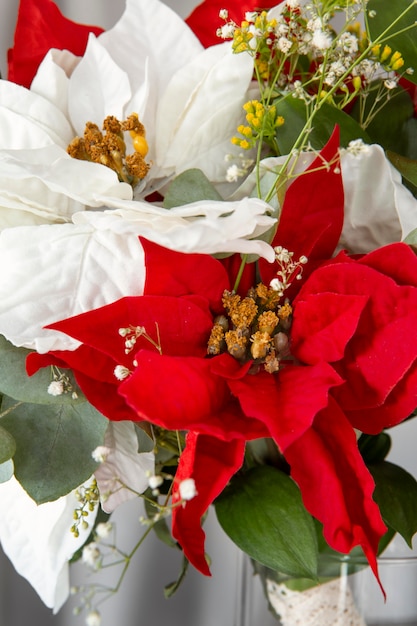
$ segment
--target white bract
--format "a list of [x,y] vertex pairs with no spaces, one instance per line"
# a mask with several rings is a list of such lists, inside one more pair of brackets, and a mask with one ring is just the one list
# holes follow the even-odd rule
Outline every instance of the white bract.
[[210,254],[236,252],[256,254],[273,261],[273,250],[267,243],[250,237],[258,237],[274,225],[275,219],[266,215],[270,207],[260,199],[246,199],[236,202],[217,202],[203,201],[169,210],[136,201],[127,202],[125,209],[79,213],[74,216],[74,223],[10,228],[0,233],[0,265],[3,269],[0,275],[0,333],[15,345],[35,349],[39,351],[74,349],[79,344],[62,333],[44,329],[46,325],[71,316],[103,306],[126,296],[142,295],[145,277],[144,254],[138,235],[175,250]]
[[2,548],[13,564],[17,572],[28,580],[46,605],[57,613],[69,595],[69,567],[68,562],[76,551],[83,545],[91,531],[91,527],[94,523],[96,510],[85,518],[91,526],[85,530],[79,525],[79,535],[76,539],[70,530],[74,522],[73,512],[80,505],[73,492],[53,502],[37,505],[26,493],[14,477],[7,482],[0,484],[0,498],[2,505],[2,511],[0,517],[0,533]]
[[[40,66],[30,90],[6,81],[0,81],[0,229],[10,226],[69,221],[76,211],[105,206],[109,197],[120,206],[133,197],[131,186],[119,182],[116,173],[103,165],[72,159],[65,150],[75,136],[82,136],[87,121],[101,126],[106,116],[113,115],[122,121],[135,112],[145,126],[150,150],[147,159],[152,165],[141,193],[145,195],[174,175],[191,167],[201,168],[213,182],[225,181],[226,171],[223,156],[230,148],[230,139],[242,115],[242,105],[252,77],[252,62],[248,55],[233,55],[230,43],[222,43],[205,50],[183,20],[159,0],[127,0],[125,13],[111,30],[97,37],[90,35],[86,51],[81,59],[66,51],[50,50]],[[161,33],[155,46],[156,32]]]

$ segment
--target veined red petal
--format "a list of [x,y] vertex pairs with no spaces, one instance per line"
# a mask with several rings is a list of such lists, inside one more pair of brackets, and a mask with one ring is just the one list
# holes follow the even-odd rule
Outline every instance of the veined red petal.
[[363,432],[370,434],[378,434],[385,428],[391,427],[400,423],[411,415],[417,406],[417,361],[416,361],[387,397],[382,406],[372,407],[365,407],[352,410],[345,410],[345,413],[353,427],[357,428]]
[[140,418],[172,430],[190,430],[211,435],[225,440],[254,438],[265,436],[266,431],[263,425],[256,420],[247,418],[240,409],[239,405],[232,397],[226,382],[222,377],[213,374],[211,370],[211,359],[191,357],[174,357],[156,354],[142,349],[136,356],[137,366],[133,374],[120,385],[119,392]]
[[323,293],[309,294],[305,299],[297,298],[294,302],[294,312],[291,330],[291,351],[294,356],[301,361],[308,364],[313,364],[323,361],[331,363],[340,360],[343,356],[347,344],[356,331],[362,312],[369,298],[364,295],[349,295],[324,292]]
[[175,478],[172,502],[177,504],[179,500],[179,485],[182,480],[191,478],[195,480],[197,495],[191,500],[182,505],[178,505],[174,508],[172,516],[172,534],[182,547],[185,555],[192,564],[203,574],[210,575],[210,571],[205,556],[204,544],[206,535],[201,527],[201,519],[209,506],[225,487],[231,478],[242,465],[245,445],[244,440],[240,439],[227,442],[205,435],[199,435],[193,432],[187,434],[186,447],[181,456]]
[[118,363],[108,356],[85,345],[81,345],[76,350],[70,351],[52,351],[45,354],[39,354],[35,352],[28,354],[26,361],[26,370],[29,376],[37,372],[40,368],[55,365],[58,367],[68,368],[82,372],[93,377],[97,380],[108,383],[115,383],[115,378],[113,372],[115,367]]
[[313,366],[288,366],[284,368],[277,374],[270,374],[262,371],[253,376],[249,375],[237,380],[230,380],[228,384],[232,392],[239,400],[243,411],[248,417],[255,418],[264,423],[272,437],[283,452],[309,429],[318,412],[327,406],[329,399],[329,392],[332,387],[340,384],[342,380],[334,370],[326,363],[320,363]]
[[[276,234],[272,243],[275,246],[282,246],[294,253],[294,260],[298,260],[302,255],[307,256],[308,262],[303,269],[303,280],[293,282],[291,291],[299,290],[303,282],[319,263],[331,257],[339,240],[343,225],[344,213],[344,193],[339,160],[339,131],[337,126],[327,144],[303,175],[298,176],[287,189]],[[269,284],[276,271],[275,264],[267,263],[263,258],[259,262],[263,282]]]
[[8,51],[8,80],[12,81],[29,88],[41,62],[48,51],[53,48],[66,49],[80,56],[85,52],[89,34],[93,33],[97,36],[104,31],[101,27],[78,24],[64,17],[53,0],[20,0],[18,16],[14,40],[14,47]]
[[[315,294],[322,292],[362,296],[368,299],[360,318],[357,328],[346,346],[343,358],[333,365],[346,382],[333,392],[335,397],[346,413],[382,406],[391,393],[417,360],[417,335],[415,331],[417,323],[417,291],[414,286],[399,285],[389,276],[380,271],[384,267],[382,253],[378,255],[371,254],[370,265],[366,263],[367,255],[358,261],[345,262],[344,256],[337,257],[333,262],[318,269],[310,276],[294,303],[295,310],[298,303],[314,300]],[[385,425],[382,419],[367,426],[372,430],[364,429],[366,432],[379,432]],[[317,308],[311,308],[311,315],[319,315]],[[299,340],[303,331],[299,327]],[[393,248],[389,246],[388,256]],[[404,246],[400,245],[399,250],[403,250]]]
[[361,257],[357,262],[372,268],[395,280],[398,285],[412,286],[417,287],[417,256],[413,249],[408,245],[401,242],[397,242],[377,249]]
[[125,348],[125,339],[119,334],[119,329],[131,327],[144,327],[147,333],[156,344],[160,344],[162,351],[174,355],[183,355],[202,356],[206,354],[207,344],[213,324],[212,317],[206,301],[201,298],[181,298],[162,296],[138,296],[136,297],[126,297],[108,305],[52,324],[47,327],[60,331],[109,356],[118,364],[131,368],[135,352],[142,348],[150,350],[157,350],[145,336],[139,336],[136,341],[134,350],[126,355]]
[[206,254],[190,253],[188,254],[167,249],[140,237],[145,254],[146,276],[144,292],[147,295],[181,296],[190,294],[203,296],[209,303],[212,310],[218,312],[223,310],[221,302],[222,296],[225,289],[231,289],[227,273],[221,262]]
[[358,450],[355,432],[337,404],[333,402],[315,418],[313,425],[285,451],[285,457],[291,467],[291,475],[300,487],[304,503],[308,511],[323,523],[325,539],[333,549],[345,553],[349,552],[359,544],[363,549],[376,576],[378,577],[376,559],[379,541],[387,529],[383,523],[379,509],[372,497],[374,489],[374,482]]

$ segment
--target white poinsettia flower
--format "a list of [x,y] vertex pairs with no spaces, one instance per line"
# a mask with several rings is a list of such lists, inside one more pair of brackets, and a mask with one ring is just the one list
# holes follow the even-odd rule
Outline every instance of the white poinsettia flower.
[[[0,81],[0,208],[0,229],[8,226],[68,221],[73,213],[85,208],[105,206],[107,197],[121,205],[133,197],[130,185],[119,180],[115,171],[101,164],[73,159],[67,153],[67,147],[76,136],[82,137],[87,123],[91,122],[101,127],[106,116],[115,116],[122,122],[135,112],[145,126],[149,152],[146,159],[152,165],[146,179],[135,188],[144,196],[174,175],[190,167],[200,167],[214,183],[225,178],[224,154],[230,152],[229,143],[242,114],[241,108],[252,77],[253,65],[248,55],[234,55],[228,42],[205,50],[183,20],[159,0],[127,0],[125,12],[113,28],[97,38],[91,33],[84,56],[79,59],[67,51],[50,50],[40,66],[30,90],[7,81]],[[125,132],[128,154],[134,151],[129,133]],[[155,46],[157,32],[164,33]]]
[[96,512],[89,512],[86,518],[90,528],[84,529],[80,526],[77,539],[70,530],[74,522],[73,511],[80,506],[74,492],[55,501],[37,505],[27,494],[15,478],[11,478],[8,482],[0,484],[0,499],[2,503],[2,512],[0,516],[0,539],[3,550],[13,564],[17,572],[28,580],[45,604],[57,613],[68,597],[70,588],[69,583],[69,567],[68,562],[76,551],[83,545],[91,531],[91,527],[94,523]]
[[95,476],[101,497],[101,502],[103,510],[109,513],[113,512],[120,504],[136,497],[147,489],[149,482],[148,476],[154,473],[155,460],[153,452],[139,452],[138,447],[138,439],[133,422],[124,421],[120,422],[110,422],[107,428],[104,440],[105,451],[103,455],[104,459],[95,472]]
[[255,238],[273,226],[276,221],[267,215],[269,208],[262,200],[246,198],[238,202],[218,202],[204,201],[167,210],[145,203],[133,201],[124,209],[79,213],[74,216],[74,223],[11,228],[0,232],[0,303],[0,333],[15,345],[35,349],[39,351],[75,349],[78,343],[60,332],[43,329],[47,324],[106,305],[128,295],[142,295],[145,276],[144,255],[138,236],[141,235],[159,244],[179,251],[211,254],[237,252],[260,255],[272,261],[274,253],[269,245]]

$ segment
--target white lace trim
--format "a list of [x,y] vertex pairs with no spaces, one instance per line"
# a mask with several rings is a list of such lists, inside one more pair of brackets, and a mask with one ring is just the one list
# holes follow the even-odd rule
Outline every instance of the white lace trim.
[[366,626],[365,622],[356,609],[352,593],[345,580],[341,578],[313,587],[302,592],[290,590],[285,584],[279,584],[271,580],[267,580],[267,592],[268,598],[274,610],[280,617],[282,626]]

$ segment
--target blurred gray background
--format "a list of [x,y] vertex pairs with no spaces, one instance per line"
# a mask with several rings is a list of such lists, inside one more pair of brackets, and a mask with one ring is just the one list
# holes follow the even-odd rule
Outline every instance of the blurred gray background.
[[[205,526],[207,534],[207,552],[211,556],[213,576],[209,579],[190,569],[183,585],[172,599],[165,601],[162,587],[176,579],[180,566],[180,554],[167,548],[152,536],[147,539],[136,555],[120,592],[103,606],[103,626],[234,626],[235,604],[239,583],[240,557],[236,549],[219,528],[212,510]],[[76,617],[71,613],[76,603],[72,598],[57,616],[53,616],[50,610],[44,607],[31,587],[17,574],[0,549],[0,626],[79,626],[85,623],[82,616]],[[109,27],[119,18],[124,8],[124,0],[57,0],[57,4],[68,17],[77,21]],[[406,423],[396,429],[391,460],[417,476],[417,460],[415,445],[417,423]],[[0,0],[0,67],[2,75],[6,77],[6,51],[12,44],[18,4],[18,0]],[[134,538],[140,536],[141,528],[138,522],[141,506],[135,501],[118,510],[114,517],[119,538],[134,543]],[[184,18],[199,3],[195,0],[164,0]],[[76,585],[88,580],[84,566],[74,566],[72,583]],[[268,626],[269,620],[266,613],[258,616],[257,625]]]

